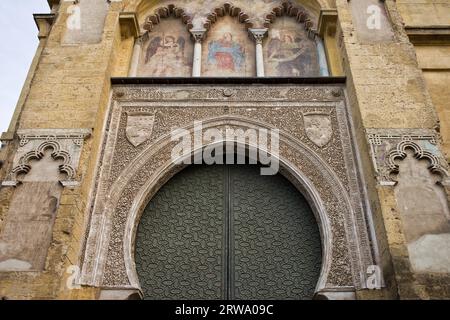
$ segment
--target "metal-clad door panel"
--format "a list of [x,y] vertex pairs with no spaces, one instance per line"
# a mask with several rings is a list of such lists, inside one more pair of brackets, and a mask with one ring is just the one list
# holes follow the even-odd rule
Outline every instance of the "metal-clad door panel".
[[224,232],[224,176],[222,167],[208,166],[191,166],[174,177],[157,193],[143,213],[137,234],[135,259],[137,269],[144,295],[146,299],[223,299],[225,290],[224,275],[225,270],[223,246]]
[[321,264],[321,241],[317,223],[309,206],[304,198],[289,181],[280,175],[272,176],[260,176],[260,168],[256,166],[233,166],[231,170],[232,205],[234,260],[231,266],[234,270],[233,293],[231,298],[248,300],[253,299],[275,299],[279,300],[290,299],[308,299],[312,298],[319,277]]
[[135,259],[142,288],[146,299],[305,299],[312,298],[319,275],[321,263],[321,243],[317,224],[309,206],[303,196],[282,176],[261,176],[259,166],[218,166],[191,166],[174,177],[152,199],[143,214],[137,233]]

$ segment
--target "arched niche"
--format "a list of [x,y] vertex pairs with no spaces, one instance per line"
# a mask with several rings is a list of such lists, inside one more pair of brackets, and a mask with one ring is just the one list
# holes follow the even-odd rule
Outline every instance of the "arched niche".
[[[193,17],[194,27],[198,28],[202,26],[204,22],[204,18],[210,13],[211,9],[221,6],[228,2],[240,8],[246,12],[261,12],[260,16],[254,16],[255,20],[251,21],[256,25],[258,22],[262,25],[265,18],[264,14],[274,7],[282,4],[285,0],[237,0],[231,1],[217,0],[208,1],[208,6],[205,6],[205,2],[201,1],[196,2],[192,1],[188,7],[184,8],[189,15]],[[181,7],[185,6],[180,1],[172,0],[129,0],[124,10],[127,12],[137,12],[139,23],[142,24],[149,12],[158,6],[165,6],[172,4]],[[326,9],[335,8],[335,0],[294,0],[290,1],[294,5],[303,6],[313,14],[315,18],[318,18],[321,10]]]
[[[218,19],[215,14],[213,16],[215,23],[211,26],[203,43],[202,68],[202,76],[217,77],[235,77],[239,76],[244,77],[248,77],[255,76],[256,72],[255,57],[255,47],[248,35],[248,26],[247,19],[242,17],[242,13],[234,15],[231,7],[227,10],[219,8],[220,11]],[[209,27],[211,20],[204,25]]]
[[412,269],[418,273],[425,273],[429,272],[437,274],[450,272],[450,249],[448,245],[450,238],[450,209],[448,197],[445,187],[448,183],[448,172],[440,163],[439,159],[432,153],[423,149],[419,144],[411,141],[403,141],[394,150],[389,153],[387,159],[390,175],[395,184],[395,192],[398,208],[401,215],[402,226],[409,255]]
[[183,10],[171,5],[167,7],[161,7],[155,10],[155,13],[147,16],[143,28],[146,30],[140,40],[138,64],[134,75],[140,77],[189,77],[192,72],[193,46],[188,29],[190,26],[190,19],[185,15]]
[[[151,1],[146,2],[146,11],[144,19],[140,14],[141,36],[135,47],[129,76],[168,77],[172,76],[185,77],[191,76],[224,77],[252,77],[257,76],[306,77],[329,76],[328,65],[323,42],[316,32],[319,10],[324,4],[308,2],[270,0],[262,2],[212,2],[205,6],[194,3],[188,7],[176,1],[158,3],[166,6],[150,9]],[[172,20],[176,18],[183,22],[195,39],[195,50],[193,42],[187,41],[189,36],[180,24]],[[263,54],[262,43],[268,29],[269,39],[264,42],[265,49]]]
[[264,47],[264,54],[265,72],[267,76],[296,77],[316,77],[320,75],[328,75],[328,68],[325,55],[321,47],[321,39],[318,39],[312,28],[314,24],[312,21],[308,12],[302,8],[293,6],[285,1],[282,5],[274,8],[266,17],[265,25],[268,29],[268,38],[265,42]]
[[321,74],[321,68],[319,62],[319,55],[317,45],[313,40],[309,39],[305,30],[296,28],[296,22],[291,19],[285,17],[278,20],[270,30],[269,28],[268,39],[265,43],[264,55],[265,72],[267,76],[280,77],[316,77],[326,74]]

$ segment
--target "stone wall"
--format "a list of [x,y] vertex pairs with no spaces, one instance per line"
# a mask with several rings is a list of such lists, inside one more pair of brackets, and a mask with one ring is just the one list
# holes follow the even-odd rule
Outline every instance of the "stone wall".
[[[378,36],[374,30],[372,40],[369,33],[360,34],[354,23],[355,18],[346,1],[336,1],[337,9],[342,37],[339,43],[343,58],[345,73],[348,77],[348,89],[350,102],[355,108],[355,121],[365,167],[368,181],[373,181],[371,175],[380,176],[381,172],[373,165],[375,155],[367,130],[374,130],[377,137],[383,136],[392,129],[409,129],[393,135],[408,135],[417,133],[419,129],[428,128],[433,136],[439,136],[435,130],[439,124],[434,106],[427,89],[425,79],[417,62],[416,53],[403,27],[403,20],[394,1],[385,1],[385,8],[394,34],[392,38]],[[436,296],[433,284],[417,280],[433,277],[441,279],[447,275],[417,274],[412,271],[405,233],[405,226],[401,216],[399,204],[405,199],[395,191],[397,187],[378,182],[375,187],[372,183],[368,185],[373,206],[375,227],[380,243],[380,251],[383,259],[382,263],[388,285],[389,296],[394,297],[398,294],[400,298],[428,298]],[[440,150],[435,150],[436,155],[440,156],[440,165],[447,166]],[[444,297],[448,297],[448,289],[436,289]],[[441,284],[441,288],[445,282],[441,280],[435,280]],[[369,140],[369,151],[364,147]],[[381,207],[377,205],[378,199]]]
[[[358,14],[363,4],[375,4],[370,0],[358,0],[358,6],[345,0],[327,1],[296,1],[318,16],[320,8],[329,15],[323,19],[323,35],[330,67],[333,75],[347,75],[347,96],[356,135],[356,148],[361,159],[362,166],[360,173],[366,184],[373,228],[370,232],[377,235],[378,264],[382,267],[386,289],[373,291],[362,290],[357,293],[359,298],[450,298],[450,275],[446,272],[418,272],[411,263],[408,218],[403,218],[410,213],[400,205],[406,199],[399,188],[383,175],[384,162],[379,162],[373,146],[387,146],[384,155],[396,148],[405,136],[438,159],[437,169],[446,169],[450,153],[450,115],[448,107],[449,92],[448,88],[450,62],[448,49],[440,43],[425,46],[413,45],[408,37],[408,27],[449,27],[450,6],[444,1],[386,0],[380,34],[368,32],[361,26],[364,22]],[[84,287],[70,291],[67,285],[74,277],[66,272],[70,266],[80,265],[99,164],[99,151],[102,145],[111,92],[110,76],[128,76],[133,50],[134,34],[126,31],[119,14],[123,11],[137,12],[140,25],[144,22],[147,12],[156,5],[156,1],[146,1],[141,7],[138,0],[116,1],[106,5],[97,1],[93,8],[108,8],[90,13],[92,31],[86,33],[68,30],[68,23],[72,26],[74,10],[72,2],[63,1],[52,9],[56,16],[39,19],[40,44],[9,131],[1,137],[8,145],[0,154],[6,161],[0,171],[0,178],[5,181],[9,172],[13,169],[16,152],[20,147],[16,129],[92,129],[92,135],[86,138],[79,156],[74,179],[80,184],[72,189],[64,186],[57,197],[59,205],[55,214],[52,230],[44,233],[48,249],[45,261],[38,263],[44,271],[0,272],[0,297],[22,299],[59,298],[94,299],[100,295],[99,289]],[[27,186],[23,185],[15,189],[11,187],[0,187],[0,232],[9,233],[9,221],[14,222],[15,216],[14,201]],[[445,183],[445,174],[439,175],[441,197],[449,196],[449,187]],[[399,140],[382,139],[392,130],[399,130]],[[79,6],[89,6],[89,2],[81,0]],[[427,144],[423,135],[434,138]],[[247,10],[250,4],[244,1],[243,8]],[[399,178],[406,169],[401,165]],[[431,156],[423,161],[436,161]],[[446,228],[437,234],[447,234]],[[418,134],[420,128],[428,133]],[[438,233],[427,229],[427,234]]]

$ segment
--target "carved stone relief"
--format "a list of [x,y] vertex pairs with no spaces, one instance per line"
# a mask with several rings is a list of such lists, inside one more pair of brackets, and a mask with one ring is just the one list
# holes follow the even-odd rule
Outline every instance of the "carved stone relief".
[[[39,163],[41,159],[48,163],[50,157],[54,161],[61,161],[58,167],[58,171],[63,174],[60,178],[60,182],[65,186],[72,187],[77,185],[76,178],[76,172],[84,140],[89,136],[91,131],[88,129],[24,129],[17,132],[18,136],[20,140],[19,147],[15,155],[12,168],[8,176],[2,183],[3,186],[16,186],[18,182],[23,180],[40,182],[45,181],[58,181],[59,178],[46,174],[45,166]],[[32,169],[33,165],[42,166],[41,170],[34,170],[33,174],[28,175]],[[48,150],[51,152],[49,157],[45,156]],[[27,175],[25,178],[21,175]]]
[[155,118],[155,114],[140,112],[129,112],[127,118],[127,123],[126,134],[127,138],[132,145],[136,147],[143,143],[151,138]]
[[304,113],[303,116],[306,134],[310,140],[320,147],[324,147],[331,140],[333,131],[330,114],[312,113]]
[[12,167],[6,181],[2,181],[2,186],[15,188],[0,236],[0,271],[40,271],[44,269],[48,249],[51,243],[53,227],[61,196],[64,187],[73,187],[77,185],[77,177],[76,172],[84,140],[90,134],[90,130],[70,130],[56,129],[50,130],[34,129],[34,130],[18,130],[19,146],[14,159]]
[[[320,225],[325,256],[317,291],[352,290],[365,287],[365,273],[368,266],[374,263],[366,224],[365,211],[360,190],[361,181],[355,174],[355,157],[351,147],[352,139],[349,128],[346,107],[339,87],[319,86],[292,87],[286,86],[259,88],[248,86],[184,86],[162,87],[145,85],[141,86],[115,86],[109,121],[97,184],[89,232],[82,269],[81,283],[113,289],[118,288],[140,289],[134,263],[134,235],[142,210],[163,184],[184,167],[173,164],[171,157],[176,141],[171,141],[171,129],[184,128],[194,137],[193,121],[202,121],[204,131],[212,127],[218,130],[235,129],[281,129],[279,155],[281,171],[305,196],[313,208]],[[155,115],[153,131],[149,139],[136,146],[130,144],[127,137],[128,116],[137,112]],[[202,146],[212,143],[204,140]],[[326,132],[319,134],[319,128]]]
[[430,163],[430,167],[431,171],[440,173],[445,181],[447,181],[448,173],[445,159],[440,152],[437,142],[438,138],[433,130],[423,129],[367,129],[367,137],[369,144],[374,167],[380,184],[383,185],[395,185],[395,180],[391,175],[398,173],[399,168],[397,162],[397,160],[406,158],[405,150],[408,149],[414,150],[415,156],[419,159],[427,159]]
[[450,215],[448,199],[445,189],[450,183],[446,162],[439,150],[436,134],[430,130],[369,130],[368,135],[375,167],[378,173],[380,184],[389,187],[394,187],[395,196],[401,216],[402,224],[412,269],[418,273],[450,273],[450,248],[448,244],[450,240]]

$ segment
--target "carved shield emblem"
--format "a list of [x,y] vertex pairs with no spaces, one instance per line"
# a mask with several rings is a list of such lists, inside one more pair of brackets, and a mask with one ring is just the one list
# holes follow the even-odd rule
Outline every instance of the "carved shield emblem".
[[333,131],[331,119],[330,115],[325,113],[305,113],[303,117],[306,134],[309,139],[319,147],[323,147],[328,144],[331,139]]
[[128,141],[136,147],[143,143],[151,138],[152,133],[155,119],[155,115],[147,113],[139,112],[141,113],[128,113],[127,122],[126,134]]

